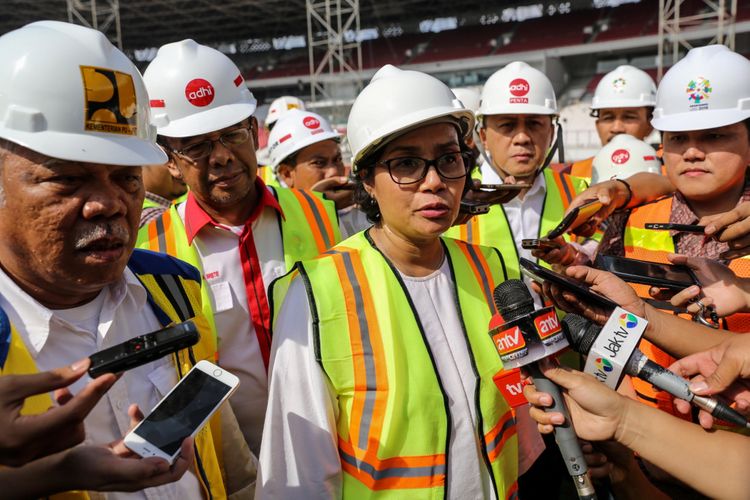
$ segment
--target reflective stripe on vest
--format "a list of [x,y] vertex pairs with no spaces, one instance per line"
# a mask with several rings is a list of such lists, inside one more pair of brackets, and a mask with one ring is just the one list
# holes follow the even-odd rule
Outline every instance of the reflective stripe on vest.
[[[345,247],[339,246],[316,259],[299,264],[297,270],[273,284],[274,302],[278,305],[291,280],[300,277],[305,283],[313,316],[316,356],[338,396],[339,416],[337,424],[339,452],[344,473],[343,496],[351,498],[376,498],[403,495],[413,498],[439,498],[444,497],[450,429],[448,402],[421,324],[397,272],[374,246],[365,232],[348,239]],[[512,412],[492,379],[503,367],[486,329],[491,315],[493,287],[505,278],[502,258],[496,250],[445,238],[443,242],[453,276],[455,294],[477,382],[476,402],[480,444],[485,467],[490,470],[499,498],[506,498],[513,489],[517,474],[517,439]]]
[[580,178],[590,182],[592,176],[593,168],[593,157],[587,159],[581,160],[573,163],[571,167],[570,174],[571,176]]
[[[142,250],[135,250],[127,265],[143,285],[148,295],[148,302],[162,326],[192,318],[201,334],[200,342],[188,350],[183,350],[176,354],[175,366],[179,379],[198,361],[202,359],[213,361],[216,345],[207,320],[201,315],[185,316],[199,309],[200,286],[198,273],[184,263],[170,257]],[[210,486],[210,494],[214,499],[227,498],[220,466],[221,449],[220,416],[218,412],[210,421],[209,425],[197,434],[195,439],[196,457],[196,475],[207,497]],[[0,320],[0,338],[5,330],[10,333],[10,344],[7,354],[0,364],[0,375],[39,373],[36,365],[19,334],[8,321],[6,325]],[[43,413],[53,405],[51,397],[46,393],[27,398],[21,412],[26,415]],[[54,500],[89,498],[85,492],[69,492],[49,497]],[[0,319],[8,316],[0,309]]]
[[[645,224],[653,222],[662,223],[669,223],[672,209],[672,196],[633,209],[624,230],[623,238],[625,257],[636,259],[669,264],[667,255],[675,252],[675,243],[669,231],[651,230],[645,229]],[[674,409],[673,398],[667,393],[654,390],[652,385],[639,379],[632,379],[633,385],[639,397],[650,406],[656,406],[667,412],[680,417],[690,419]],[[640,348],[651,360],[663,366],[670,366],[675,359],[647,340],[643,339],[640,344]],[[733,314],[724,320],[724,327],[736,332],[750,332],[750,314]],[[733,259],[728,266],[739,276],[750,277],[750,258]],[[631,284],[640,297],[649,298],[648,286],[644,285]],[[691,316],[683,315],[686,319]]]
[[[502,205],[492,205],[488,213],[473,217],[467,224],[452,227],[446,232],[446,236],[462,240],[473,244],[496,247],[504,257],[509,278],[520,279],[519,255],[517,250],[521,242],[513,233]],[[545,235],[559,224],[572,200],[576,195],[587,187],[586,181],[546,168],[542,172],[545,178],[546,190],[542,213],[540,217],[539,238]],[[550,267],[545,262],[539,261],[540,265]],[[566,234],[564,238],[570,242],[570,236]]]

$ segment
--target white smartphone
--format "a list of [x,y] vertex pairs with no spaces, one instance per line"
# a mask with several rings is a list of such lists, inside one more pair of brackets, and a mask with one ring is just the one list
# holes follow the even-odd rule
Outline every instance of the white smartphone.
[[239,378],[214,364],[201,360],[172,389],[155,407],[150,414],[125,436],[124,443],[128,448],[142,457],[159,457],[173,463],[179,454],[181,445],[184,439],[196,434],[234,391],[239,386]]

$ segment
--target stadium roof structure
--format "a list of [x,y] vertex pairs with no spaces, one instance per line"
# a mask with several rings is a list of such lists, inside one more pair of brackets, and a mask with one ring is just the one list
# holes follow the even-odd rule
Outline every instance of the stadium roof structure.
[[[120,0],[119,4],[123,49],[130,50],[160,46],[166,43],[189,37],[207,45],[248,39],[306,34],[307,26],[305,0]],[[423,18],[453,16],[458,16],[488,8],[487,2],[479,0],[380,0],[360,0],[360,16],[362,25],[375,26],[412,19],[417,15]],[[0,35],[33,21],[44,19],[68,21],[66,0],[0,0],[3,15],[0,19]],[[521,3],[514,1],[502,2],[503,7]]]

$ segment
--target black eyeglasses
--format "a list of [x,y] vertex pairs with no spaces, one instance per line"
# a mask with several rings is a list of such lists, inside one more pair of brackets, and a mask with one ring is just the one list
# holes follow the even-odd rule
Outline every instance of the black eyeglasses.
[[400,157],[377,162],[387,168],[390,176],[395,183],[403,185],[417,183],[426,177],[430,167],[434,166],[440,177],[447,180],[459,179],[467,175],[473,156],[470,152],[451,152],[431,160],[418,157]]
[[212,151],[215,142],[219,142],[229,149],[244,143],[250,138],[251,134],[252,126],[251,127],[234,129],[223,133],[218,139],[212,140],[210,139],[191,145],[179,150],[171,149],[175,153],[184,156],[194,161],[198,161],[210,155]]

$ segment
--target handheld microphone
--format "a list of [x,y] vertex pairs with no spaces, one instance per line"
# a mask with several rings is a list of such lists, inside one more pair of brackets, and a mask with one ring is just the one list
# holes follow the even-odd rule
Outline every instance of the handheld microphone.
[[533,300],[526,286],[520,279],[507,280],[496,287],[493,294],[495,305],[506,323],[489,331],[504,363],[508,362],[516,366],[525,366],[533,378],[538,390],[551,394],[554,405],[545,411],[559,411],[565,416],[565,423],[554,430],[555,439],[566,464],[568,471],[574,482],[579,499],[596,500],[596,493],[587,473],[588,469],[559,387],[544,376],[536,361],[567,346],[567,342],[562,341],[557,337],[563,337],[554,308],[546,308],[535,312]]
[[[675,397],[692,403],[717,418],[745,428],[750,428],[750,423],[742,415],[720,400],[714,398],[695,395],[689,388],[688,381],[652,361],[637,348],[632,351],[624,366],[624,373],[637,377],[670,394]],[[606,354],[592,349],[602,330],[601,327],[578,315],[568,314],[562,321],[562,328],[573,350],[583,355],[605,360],[596,363],[603,368],[598,368],[591,374],[614,389],[618,385],[622,377],[618,376],[613,385],[608,382],[608,374],[606,368]]]

